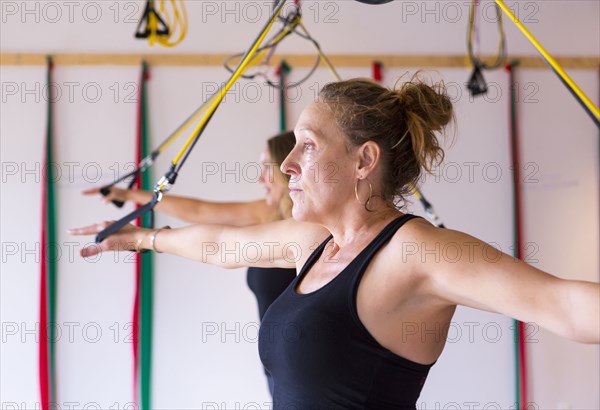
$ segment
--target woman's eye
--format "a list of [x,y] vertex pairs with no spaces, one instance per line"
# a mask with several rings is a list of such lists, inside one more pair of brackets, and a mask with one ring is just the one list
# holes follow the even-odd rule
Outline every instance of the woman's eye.
[[309,142],[305,142],[304,145],[304,149],[307,150],[313,150],[315,147],[313,143]]

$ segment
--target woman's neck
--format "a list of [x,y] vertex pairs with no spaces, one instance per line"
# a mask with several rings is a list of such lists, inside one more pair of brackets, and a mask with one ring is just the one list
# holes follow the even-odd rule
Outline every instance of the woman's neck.
[[396,208],[386,207],[376,211],[365,211],[350,217],[340,219],[337,224],[329,229],[333,236],[333,241],[336,248],[342,249],[349,246],[360,246],[361,242],[370,241],[375,236],[392,220],[402,215]]

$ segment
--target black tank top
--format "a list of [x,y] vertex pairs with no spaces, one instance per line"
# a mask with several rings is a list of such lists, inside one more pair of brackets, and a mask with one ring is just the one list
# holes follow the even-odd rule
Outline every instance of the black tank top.
[[406,222],[416,216],[404,215],[389,223],[365,249],[341,272],[322,288],[307,294],[298,294],[295,289],[313,263],[319,258],[331,236],[313,252],[297,277],[268,310],[262,322],[259,338],[259,349],[261,360],[274,379],[273,409],[298,410],[327,409],[352,410],[414,409],[431,365],[422,365],[400,357],[380,345],[371,335],[359,319],[356,304],[358,285],[368,265],[376,253],[395,233]]
[[247,284],[254,294],[256,298],[258,306],[260,319],[262,319],[267,309],[289,285],[296,278],[296,269],[278,268],[264,268],[250,267],[247,271]]

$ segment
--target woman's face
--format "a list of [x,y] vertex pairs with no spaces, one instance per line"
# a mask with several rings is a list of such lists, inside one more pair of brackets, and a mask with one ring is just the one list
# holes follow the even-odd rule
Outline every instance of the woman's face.
[[287,193],[288,189],[284,179],[279,174],[278,164],[273,161],[269,151],[268,146],[265,146],[260,158],[261,164],[261,175],[258,181],[263,184],[265,191],[265,200],[269,206],[278,206],[281,201]]
[[336,124],[332,114],[323,103],[316,102],[310,105],[302,112],[295,129],[296,145],[281,166],[282,172],[290,175],[290,196],[293,202],[292,215],[296,220],[320,223],[326,223],[333,218],[340,218],[342,207],[349,201],[355,201],[354,184],[356,178],[355,167],[355,161],[346,146],[346,139]]

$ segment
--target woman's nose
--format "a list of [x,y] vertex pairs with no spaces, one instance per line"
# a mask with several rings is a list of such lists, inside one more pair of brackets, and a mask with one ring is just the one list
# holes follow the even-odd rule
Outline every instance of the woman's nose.
[[292,176],[296,176],[301,173],[301,169],[298,163],[294,159],[295,155],[295,147],[283,161],[280,167],[281,172],[288,175]]

